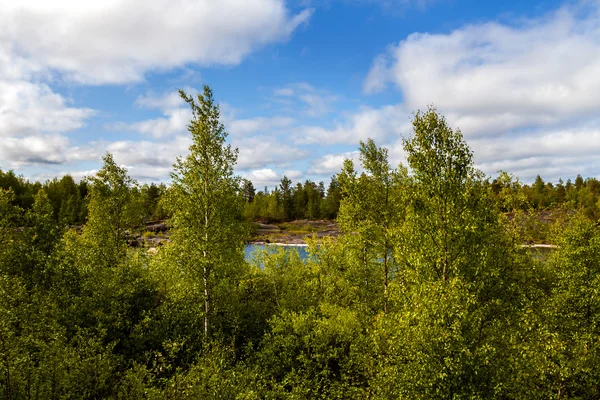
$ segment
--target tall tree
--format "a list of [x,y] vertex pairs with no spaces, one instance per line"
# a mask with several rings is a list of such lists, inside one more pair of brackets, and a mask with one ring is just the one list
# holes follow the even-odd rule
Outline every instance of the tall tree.
[[322,215],[329,219],[334,219],[337,215],[340,206],[341,196],[341,190],[339,184],[337,175],[333,175],[331,179],[330,183],[328,187],[326,196],[322,204]]
[[427,111],[417,113],[413,122],[413,135],[404,142],[404,148],[408,155],[407,159],[412,172],[414,184],[410,191],[413,215],[411,227],[418,232],[416,236],[425,242],[416,244],[421,250],[419,255],[428,258],[425,263],[416,263],[431,267],[434,274],[443,280],[455,275],[459,267],[457,263],[469,242],[464,240],[466,220],[470,213],[469,197],[473,197],[474,181],[478,180],[472,165],[472,153],[462,136],[460,130],[452,130],[447,124],[445,120],[433,107]]
[[109,152],[103,158],[103,166],[94,177],[89,178],[90,185],[88,194],[89,206],[88,221],[84,228],[82,238],[87,245],[92,249],[91,255],[95,258],[100,257],[96,261],[107,267],[114,267],[122,260],[126,250],[125,234],[128,229],[130,230],[141,223],[143,216],[143,209],[141,196],[139,196],[136,182],[128,176],[126,169],[117,164]]
[[204,316],[203,327],[205,339],[210,339],[212,327],[212,317],[218,304],[214,304],[215,288],[221,281],[231,276],[244,263],[243,243],[246,233],[242,220],[243,200],[240,185],[240,178],[233,173],[238,151],[226,143],[227,134],[221,121],[219,109],[208,86],[204,86],[203,94],[199,94],[196,99],[180,90],[180,95],[190,106],[193,116],[187,128],[193,137],[189,155],[185,159],[178,158],[174,166],[174,171],[171,175],[172,185],[166,195],[166,205],[172,213],[173,236],[171,241],[175,247],[186,272],[195,280],[199,282],[203,290]]
[[406,217],[396,237],[394,255],[402,266],[399,278],[391,283],[390,302],[395,308],[381,319],[381,324],[374,330],[376,342],[381,340],[377,354],[383,369],[374,380],[374,386],[391,389],[388,393],[401,393],[407,398],[493,398],[510,372],[499,360],[511,355],[508,342],[517,319],[515,311],[525,300],[521,290],[526,286],[519,279],[522,272],[530,269],[517,263],[519,247],[513,245],[500,222],[496,206],[489,196],[481,173],[474,169],[471,152],[459,130],[453,130],[434,108],[417,113],[413,122],[413,135],[403,143],[412,174],[405,188]]
[[532,317],[536,319],[541,327],[536,333],[540,335],[531,341],[530,348],[533,353],[536,367],[534,377],[536,389],[540,394],[540,398],[578,398],[585,399],[600,398],[600,371],[598,367],[600,358],[600,228],[580,212],[570,218],[567,224],[560,224],[555,227],[556,242],[560,247],[551,254],[547,264],[555,279],[550,293],[543,298],[543,308]]
[[387,149],[378,147],[371,138],[367,142],[360,142],[360,159],[365,172],[358,176],[351,160],[345,160],[343,169],[338,178],[343,198],[341,202],[337,220],[342,231],[349,234],[347,239],[354,240],[359,239],[362,256],[361,264],[365,274],[365,286],[368,286],[369,269],[378,268],[382,271],[379,278],[382,286],[381,297],[384,312],[388,309],[389,285],[392,271],[397,265],[392,253],[392,237],[402,223],[404,215],[404,205],[402,201],[402,191],[406,176],[406,170],[401,167],[393,171],[389,164]]
[[293,210],[294,206],[293,199],[293,189],[292,182],[285,174],[280,183],[281,197],[283,208],[284,218],[289,221],[294,218],[294,214]]
[[251,181],[247,179],[243,179],[243,194],[246,201],[246,202],[250,203],[254,201],[254,198],[256,194],[256,192],[252,182]]

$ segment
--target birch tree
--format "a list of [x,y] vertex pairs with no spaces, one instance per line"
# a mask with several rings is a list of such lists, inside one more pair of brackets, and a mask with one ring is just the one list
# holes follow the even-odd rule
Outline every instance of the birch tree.
[[182,270],[201,286],[203,302],[203,327],[205,340],[210,338],[213,325],[212,317],[219,305],[214,302],[215,290],[244,263],[243,246],[245,231],[241,216],[243,211],[243,197],[241,193],[241,179],[233,173],[239,152],[226,143],[227,134],[220,120],[219,108],[215,103],[211,89],[205,85],[204,91],[195,98],[180,90],[180,95],[190,106],[193,116],[187,127],[192,136],[192,143],[189,148],[190,152],[185,158],[178,158],[174,166],[174,171],[171,175],[172,185],[165,198],[165,205],[172,213],[172,239]]
[[394,170],[390,167],[387,149],[378,147],[371,138],[360,144],[360,160],[365,173],[358,175],[351,160],[345,160],[344,166],[338,178],[343,198],[341,202],[337,220],[342,231],[348,235],[342,240],[348,240],[347,245],[352,249],[352,242],[358,245],[355,249],[362,253],[359,257],[364,278],[363,289],[368,292],[374,268],[380,271],[374,278],[378,280],[375,284],[381,287],[381,302],[384,312],[388,311],[389,284],[398,268],[398,264],[393,256],[392,239],[393,233],[402,223],[404,216],[404,205],[402,201],[402,191],[406,178],[406,170],[401,166]]

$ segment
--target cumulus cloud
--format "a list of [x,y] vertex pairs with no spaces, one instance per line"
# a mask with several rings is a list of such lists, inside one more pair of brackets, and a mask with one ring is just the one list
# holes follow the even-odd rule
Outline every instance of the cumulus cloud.
[[114,130],[133,131],[156,138],[171,137],[174,135],[180,134],[186,131],[186,128],[191,118],[191,112],[189,108],[176,108],[178,109],[167,110],[163,113],[166,116],[142,121],[129,124],[125,123],[118,123],[110,125],[107,128]]
[[[181,97],[178,90],[170,90],[159,94],[151,91],[137,97],[134,103],[137,107],[151,109],[156,109],[165,113],[169,111],[183,107],[185,102]],[[198,91],[193,88],[187,87],[183,89],[186,93],[197,93]]]
[[308,20],[312,12],[309,8],[292,16],[282,0],[225,0],[221,1],[201,0],[149,0],[142,2],[119,0],[95,2],[60,0],[51,2],[36,0],[9,0],[0,3],[0,44],[0,57],[15,60],[30,72],[46,69],[58,71],[68,78],[81,83],[125,83],[141,81],[147,71],[169,69],[190,64],[205,66],[214,64],[235,65],[253,50],[270,43],[286,40],[297,27]]
[[237,167],[242,170],[264,167],[270,165],[284,167],[295,161],[302,159],[310,155],[307,151],[299,147],[286,144],[279,141],[272,137],[256,136],[249,138],[244,138],[232,141],[232,146],[239,148],[239,154]]
[[41,135],[18,137],[5,137],[0,142],[0,160],[8,164],[11,168],[16,168],[29,165],[64,164],[69,162],[97,158],[97,152],[93,149],[85,147],[72,146],[68,138],[62,135],[56,134]]
[[[180,68],[188,72],[196,66],[237,65],[251,52],[268,44],[287,40],[293,31],[309,20],[312,10],[306,9],[294,15],[286,7],[284,0],[226,0],[217,2],[209,0],[150,0],[142,2],[127,0],[111,0],[99,2],[8,0],[0,3],[0,126],[0,160],[11,167],[37,164],[62,163],[97,157],[100,148],[114,150],[124,159],[133,159],[136,154],[126,154],[123,142],[96,144],[91,148],[73,146],[66,133],[82,128],[96,112],[84,107],[78,107],[49,86],[58,82],[93,85],[134,83],[143,81],[148,72],[165,71]],[[150,137],[177,142],[191,116],[175,90],[164,94],[148,93],[137,98],[135,106],[160,110],[163,116],[136,123],[112,123],[108,128],[138,132]],[[150,142],[132,143],[127,143],[142,152],[136,158],[144,166],[151,160],[164,164],[165,160],[148,157],[143,161]],[[239,122],[240,130],[252,128],[250,121]],[[286,121],[273,121],[274,126],[284,126]],[[161,149],[162,143],[155,146],[165,152],[180,149]],[[266,122],[256,121],[256,129]]]
[[[149,93],[138,97],[134,104],[139,107],[159,110],[164,116],[156,118],[130,123],[119,122],[107,125],[109,130],[131,131],[156,138],[172,137],[186,132],[188,124],[192,116],[190,108],[181,98],[175,89],[161,94]],[[227,104],[220,104],[221,119],[228,133],[233,136],[246,136],[257,133],[263,134],[292,126],[297,121],[293,118],[281,116],[265,117],[257,117],[241,119],[235,119],[235,110]],[[194,88],[185,88],[185,93],[199,93]]]
[[338,154],[327,154],[313,161],[308,171],[309,173],[323,176],[324,175],[332,175],[340,172],[346,159],[351,159],[358,167],[359,159],[359,153],[357,150],[352,152],[346,152]]
[[414,109],[433,103],[446,113],[450,121],[461,126],[467,134],[472,135],[543,125],[550,126],[571,121],[575,118],[595,113],[600,105],[600,34],[600,19],[597,8],[583,19],[573,10],[565,8],[539,19],[527,21],[513,26],[493,22],[467,26],[446,34],[413,34],[376,59],[364,83],[365,91],[370,92],[382,89],[387,82],[392,82],[402,91],[407,107]]
[[321,126],[306,126],[300,127],[295,131],[294,142],[302,144],[343,144],[358,145],[359,142],[371,138],[380,143],[394,137],[398,137],[410,132],[410,115],[405,109],[403,105],[389,106],[378,108],[370,108],[366,107],[356,113],[348,114],[344,120],[333,127],[328,129]]
[[288,177],[290,179],[294,181],[301,180],[299,179],[303,178],[304,174],[302,171],[296,170],[285,170],[283,174],[284,175]]
[[93,110],[86,108],[78,108],[69,106],[67,100],[62,96],[53,92],[47,85],[18,80],[14,82],[0,79],[0,136],[6,136],[15,137],[20,135],[41,133],[62,132],[74,130],[83,126],[85,120],[94,114]]
[[284,175],[286,176],[294,182],[301,181],[304,176],[303,172],[296,170],[286,170],[282,172],[269,168],[264,168],[247,171],[241,174],[243,178],[248,179],[252,182],[256,190],[261,190],[265,187],[274,187],[279,185]]
[[[155,138],[173,137],[181,134],[185,132],[192,115],[189,106],[187,106],[177,90],[171,90],[161,93],[149,92],[136,98],[134,105],[140,108],[159,110],[164,116],[131,123],[118,122],[107,124],[106,128],[110,130],[119,131],[131,131]],[[183,90],[189,93],[197,93],[197,90],[188,87]]]
[[109,152],[113,154],[115,161],[121,164],[129,166],[142,166],[155,168],[162,167],[170,168],[178,157],[187,155],[191,140],[189,136],[178,136],[171,140],[164,142],[136,141],[121,141],[106,143],[104,147]]
[[476,160],[486,173],[492,174],[498,169],[505,169],[524,179],[530,179],[534,167],[549,174],[547,178],[554,179],[573,170],[568,165],[582,166],[575,160],[596,151],[600,130],[595,122],[597,110],[600,106],[600,40],[600,11],[595,3],[581,3],[563,8],[539,18],[506,24],[492,22],[468,25],[446,34],[414,33],[375,59],[364,83],[364,92],[371,93],[382,90],[391,82],[402,92],[404,108],[414,110],[433,104],[446,116],[451,126],[460,128],[474,150]]
[[8,80],[0,77],[0,139],[0,159],[12,167],[17,167],[33,164],[58,164],[85,157],[80,149],[70,145],[70,141],[63,133],[75,130],[83,126],[86,120],[95,114],[95,110],[71,106],[63,96],[52,91],[48,85],[41,83],[33,83],[22,80]]
[[475,154],[475,159],[481,169],[490,173],[500,170],[512,172],[517,171],[520,178],[526,181],[532,181],[537,174],[554,180],[561,176],[565,178],[579,174],[595,175],[593,166],[598,166],[597,156],[600,152],[600,131],[596,125],[587,127],[577,126],[572,128],[540,131],[527,135],[521,135],[510,140],[500,137],[475,139],[470,142]]
[[275,170],[268,168],[259,169],[250,171],[242,174],[243,177],[251,181],[257,190],[262,190],[263,187],[268,186],[273,186],[277,185],[281,181],[281,177]]
[[53,178],[60,177],[67,175],[70,175],[76,182],[80,182],[83,178],[94,176],[98,171],[98,169],[93,169],[89,170],[61,170],[57,172],[42,172],[34,175],[31,179],[35,181],[44,182],[48,180],[52,180]]

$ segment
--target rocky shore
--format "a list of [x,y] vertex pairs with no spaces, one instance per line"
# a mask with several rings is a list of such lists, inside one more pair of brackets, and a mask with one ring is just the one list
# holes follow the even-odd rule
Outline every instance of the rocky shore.
[[[335,221],[323,220],[298,220],[285,223],[273,224],[269,224],[259,223],[255,224],[256,228],[247,244],[273,244],[297,246],[306,245],[306,240],[314,237],[321,239],[328,237],[336,238],[340,234],[339,229]],[[155,249],[169,242],[169,228],[165,221],[159,221],[148,224],[141,229],[138,234],[130,233],[126,238],[127,242],[130,247],[142,247],[150,249]]]
[[340,235],[339,229],[335,221],[323,220],[297,220],[292,222],[277,224],[257,224],[257,228],[249,242],[251,244],[276,244],[299,245],[306,244],[306,240],[314,237],[318,239],[329,237],[335,238]]

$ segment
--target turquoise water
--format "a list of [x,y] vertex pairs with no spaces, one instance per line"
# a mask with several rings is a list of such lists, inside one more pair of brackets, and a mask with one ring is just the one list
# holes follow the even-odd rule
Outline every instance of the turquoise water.
[[281,246],[270,244],[272,245],[256,244],[246,244],[245,247],[245,256],[246,260],[250,260],[253,252],[257,250],[266,250],[270,252],[275,252],[280,249],[284,249],[284,251],[296,251],[299,255],[302,260],[306,260],[308,256],[307,246]]

